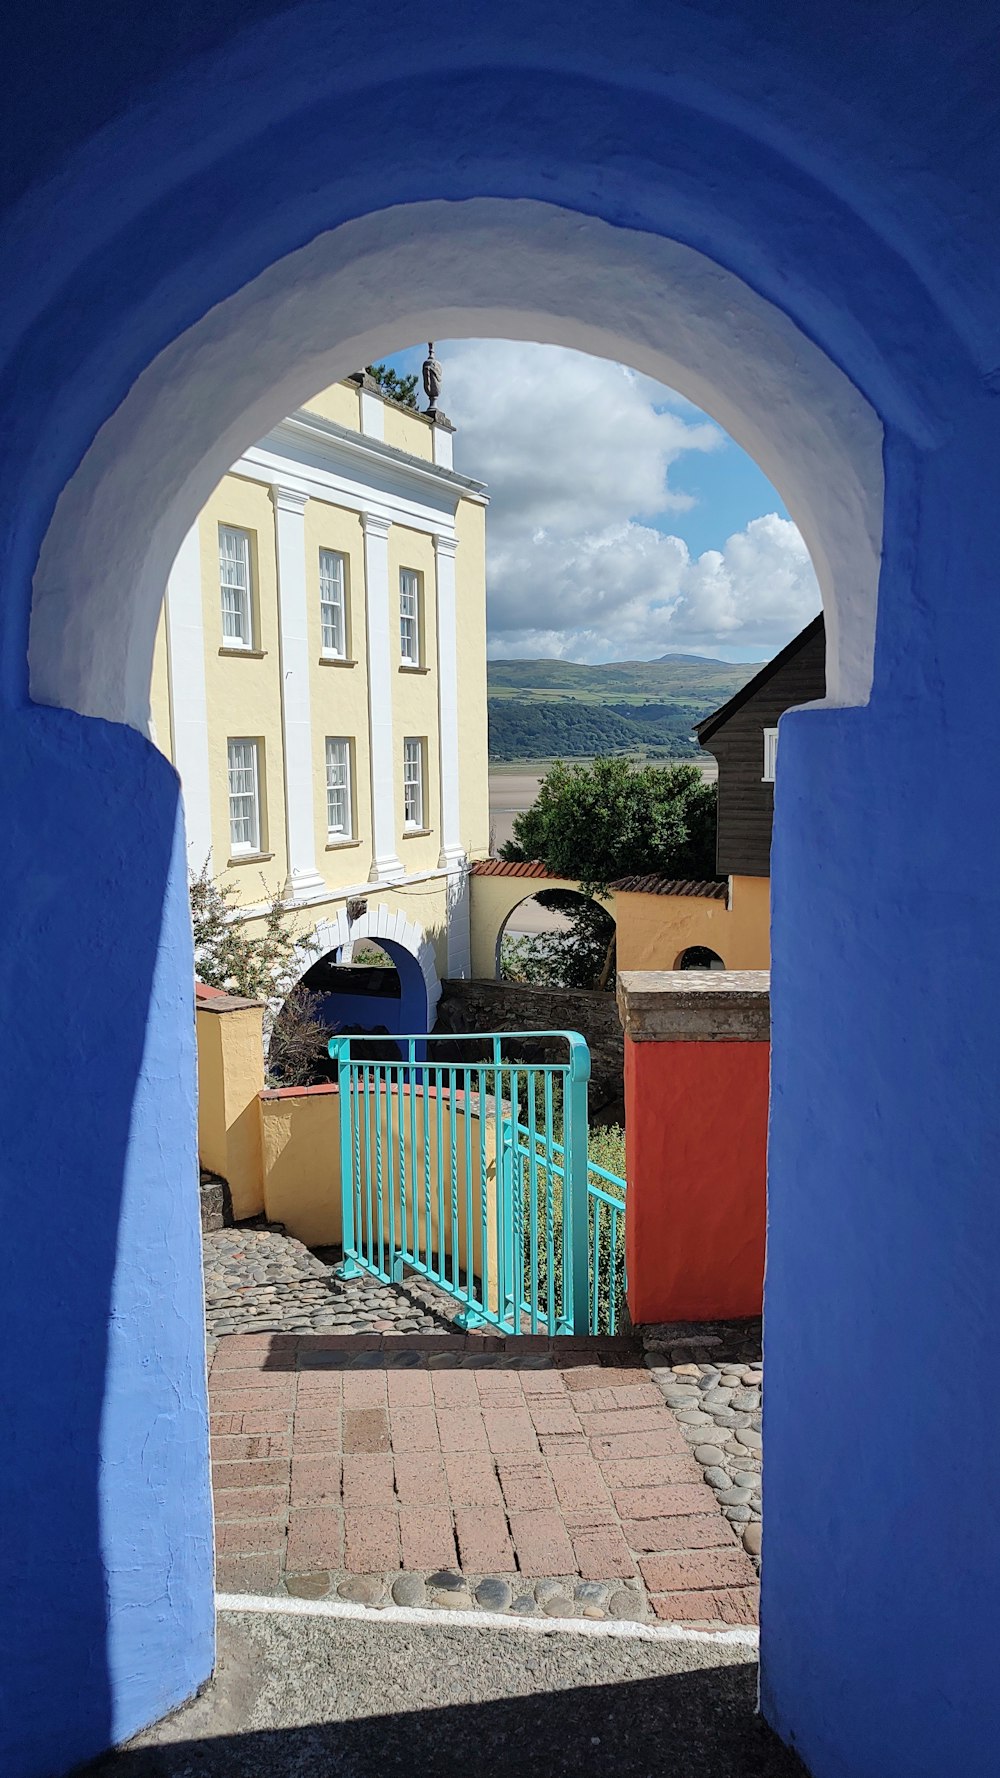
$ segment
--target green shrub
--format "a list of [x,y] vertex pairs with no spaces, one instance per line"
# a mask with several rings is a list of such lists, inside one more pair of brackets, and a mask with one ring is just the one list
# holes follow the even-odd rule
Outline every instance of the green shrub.
[[[621,1328],[625,1289],[624,1214],[617,1218],[614,1300],[614,1318],[612,1314],[611,1255],[609,1251],[610,1211],[598,1201],[596,1206],[600,1239],[597,1328],[591,1330],[603,1334]],[[624,1179],[625,1131],[619,1126],[590,1131],[587,1163],[600,1166]],[[571,1306],[563,1301],[563,1181],[558,1175],[552,1175],[553,1266],[551,1287],[557,1312],[568,1314]],[[545,1214],[548,1178],[544,1163],[537,1167],[537,1212],[538,1300],[540,1311],[549,1304],[550,1285]],[[531,1273],[530,1172],[527,1161],[522,1159],[522,1245],[525,1285],[529,1284]]]

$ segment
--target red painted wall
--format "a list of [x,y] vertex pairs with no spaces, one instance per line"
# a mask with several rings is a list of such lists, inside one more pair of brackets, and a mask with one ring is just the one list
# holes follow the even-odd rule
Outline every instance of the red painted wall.
[[627,1179],[626,1242],[629,1311],[635,1323],[759,1315],[762,1306],[766,1215],[766,1156],[770,1044],[762,1042],[637,1042],[625,1037],[625,1070]]

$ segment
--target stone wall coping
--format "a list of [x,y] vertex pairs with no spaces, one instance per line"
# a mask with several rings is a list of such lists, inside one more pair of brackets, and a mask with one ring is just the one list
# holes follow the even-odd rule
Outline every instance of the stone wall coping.
[[681,971],[627,971],[619,973],[617,985],[618,1008],[626,1036],[633,1041],[728,1041],[768,1042],[770,1037],[770,973],[763,970],[739,971],[685,970]]
[[[339,1082],[322,1082],[310,1085],[281,1088],[263,1088],[257,1096],[262,1102],[271,1102],[339,1094]],[[418,1095],[434,1100],[439,1097],[444,1101],[453,1101],[459,1110],[464,1106],[466,1095],[464,1089],[430,1086],[417,1087]],[[402,1089],[398,1080],[389,1081],[381,1080],[378,1084],[378,1092],[383,1095],[388,1088],[390,1096],[398,1096],[401,1089],[404,1099],[410,1095],[412,1089],[410,1083],[402,1083]],[[485,1100],[487,1096],[471,1090],[469,1094],[470,1103],[478,1098]]]
[[196,1011],[217,1014],[223,1014],[240,1010],[261,1009],[264,1005],[264,1001],[229,995],[221,992],[207,997],[196,995]]

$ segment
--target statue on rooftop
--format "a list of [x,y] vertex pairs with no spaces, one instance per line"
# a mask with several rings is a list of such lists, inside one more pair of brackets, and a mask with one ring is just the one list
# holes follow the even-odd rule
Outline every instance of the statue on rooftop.
[[422,365],[422,375],[423,387],[428,399],[427,415],[435,416],[442,383],[442,366],[434,355],[434,342],[428,341],[428,356]]

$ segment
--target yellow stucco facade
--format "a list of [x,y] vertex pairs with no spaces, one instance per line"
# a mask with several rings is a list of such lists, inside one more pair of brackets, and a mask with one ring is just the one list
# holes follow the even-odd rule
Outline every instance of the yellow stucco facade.
[[[612,890],[604,902],[616,923],[616,953],[618,970],[672,970],[681,966],[682,954],[691,947],[705,947],[715,952],[726,969],[765,969],[770,967],[769,926],[769,879],[742,876],[730,878],[725,897]],[[579,883],[566,879],[518,874],[514,869],[493,863],[471,877],[472,975],[492,980],[497,971],[499,937],[514,910],[543,889],[579,890]]]
[[769,878],[741,876],[729,878],[727,901],[699,897],[626,892],[617,892],[611,910],[617,921],[617,966],[619,970],[672,970],[679,967],[683,952],[692,947],[705,947],[715,952],[727,970],[769,969],[770,965],[769,929],[770,925]]
[[489,842],[485,642],[485,493],[482,485],[453,469],[450,425],[383,399],[369,377],[358,377],[324,391],[246,452],[211,495],[174,564],[158,631],[150,696],[152,737],[181,771],[191,866],[196,872],[207,858],[252,923],[275,890],[282,891],[303,938],[336,928],[348,900],[366,902],[362,938],[380,926],[421,955],[427,978],[471,970],[467,862],[487,855]]
[[196,1030],[198,1069],[198,1144],[201,1165],[224,1178],[230,1187],[234,1217],[238,1220],[258,1214],[263,1207],[260,1115],[258,1099],[263,1083],[262,1004],[223,995],[203,999],[201,989],[196,1004]]

